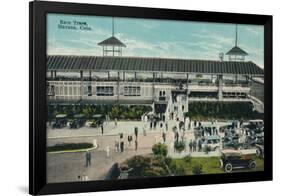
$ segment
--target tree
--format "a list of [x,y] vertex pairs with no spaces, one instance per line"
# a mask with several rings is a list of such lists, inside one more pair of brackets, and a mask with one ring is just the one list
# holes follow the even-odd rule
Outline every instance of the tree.
[[154,145],[153,145],[152,149],[154,156],[159,156],[166,157],[168,152],[167,146],[164,144],[159,143]]
[[109,114],[111,118],[118,118],[119,117],[121,112],[119,106],[115,105],[114,107],[113,105],[111,112]]
[[127,159],[127,164],[129,168],[133,168],[132,172],[130,172],[129,176],[134,177],[140,177],[144,176],[144,172],[148,169],[150,168],[150,164],[151,160],[149,157],[139,156],[135,156],[128,160]]

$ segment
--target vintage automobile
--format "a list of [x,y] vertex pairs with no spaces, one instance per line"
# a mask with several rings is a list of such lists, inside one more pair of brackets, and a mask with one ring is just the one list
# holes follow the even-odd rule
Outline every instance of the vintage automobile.
[[84,114],[76,114],[75,116],[74,114],[74,119],[70,122],[70,126],[71,130],[73,128],[79,128],[84,126],[86,121],[85,116]]
[[252,169],[256,168],[256,162],[248,155],[242,155],[241,151],[233,150],[222,150],[221,153],[220,164],[221,168],[225,170],[225,172],[229,173],[233,171],[233,169],[238,169],[247,168]]
[[251,130],[258,129],[263,129],[264,125],[264,124],[263,120],[259,119],[255,120],[249,120],[248,124],[243,127],[247,128]]
[[203,149],[207,147],[211,147],[209,148],[213,151],[219,150],[220,148],[220,140],[221,140],[219,136],[217,135],[213,135],[206,137],[204,143],[203,141],[202,147]]
[[225,137],[224,139],[223,137],[222,144],[223,144],[223,148],[227,148],[238,149],[241,145],[238,140],[239,139],[236,139],[232,137]]
[[90,123],[90,127],[92,127],[96,128],[101,126],[105,120],[105,116],[101,114],[96,114],[92,116],[92,122]]
[[262,145],[256,144],[256,149],[257,147],[256,154],[258,157],[263,159],[264,157],[264,146]]
[[67,124],[67,117],[66,119],[67,115],[65,114],[60,114],[56,115],[54,123],[53,122],[52,127],[53,129],[57,128],[61,128],[66,126]]

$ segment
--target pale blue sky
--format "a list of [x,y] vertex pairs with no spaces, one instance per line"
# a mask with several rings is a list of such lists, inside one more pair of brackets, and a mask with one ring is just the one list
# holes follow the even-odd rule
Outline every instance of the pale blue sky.
[[[217,60],[220,52],[225,53],[235,45],[235,24],[176,21],[170,20],[123,18],[115,17],[115,36],[128,46],[123,49],[123,56],[162,57],[192,59],[202,59]],[[112,32],[112,17],[90,16],[55,14],[47,14],[47,54],[52,55],[56,54],[63,55],[87,55],[102,56],[102,48],[96,44],[111,36]],[[246,58],[246,60],[252,61],[261,67],[264,65],[263,58],[263,50],[264,46],[263,35],[263,26],[253,25],[238,25],[238,46],[250,54]],[[59,20],[70,21],[77,21],[86,22],[91,31],[58,29]]]

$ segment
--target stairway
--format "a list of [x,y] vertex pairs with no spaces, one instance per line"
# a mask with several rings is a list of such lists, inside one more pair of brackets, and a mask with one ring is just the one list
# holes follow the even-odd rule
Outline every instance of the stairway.
[[184,121],[184,113],[187,112],[188,112],[188,99],[186,95],[177,95],[174,101],[172,98],[172,96],[169,97],[169,102],[168,100],[166,111],[165,113],[166,117],[170,117],[169,116],[172,111],[179,119],[179,120]]

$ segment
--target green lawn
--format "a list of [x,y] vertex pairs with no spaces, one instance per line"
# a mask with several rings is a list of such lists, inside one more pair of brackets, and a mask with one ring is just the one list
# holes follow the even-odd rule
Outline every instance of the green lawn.
[[[174,174],[177,175],[193,175],[193,169],[196,165],[201,164],[202,166],[202,174],[213,174],[224,173],[224,170],[220,168],[220,166],[219,157],[193,157],[188,160],[182,159],[172,159],[170,165],[169,163],[169,167]],[[232,172],[245,172],[262,171],[264,168],[264,161],[254,155],[250,156],[255,160],[257,164],[256,168],[251,170],[249,169],[243,169],[235,170]]]

